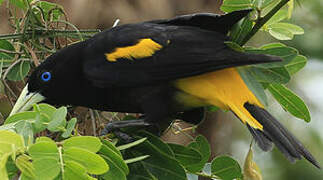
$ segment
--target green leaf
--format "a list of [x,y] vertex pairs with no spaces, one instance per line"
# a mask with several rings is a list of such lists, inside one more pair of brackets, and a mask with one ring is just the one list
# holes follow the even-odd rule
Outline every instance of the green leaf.
[[266,44],[260,47],[262,48],[259,49],[265,50],[275,48],[284,47],[288,47],[284,44],[280,43],[268,43],[270,44]]
[[[37,105],[38,107],[40,112],[45,113],[50,118],[52,117],[56,110],[56,108],[48,104],[39,104]],[[35,112],[35,109],[34,110]]]
[[119,151],[131,148],[132,147],[136,146],[144,142],[147,138],[142,138],[140,139],[135,141],[124,145],[118,146],[117,148]]
[[41,137],[36,138],[36,143],[45,141],[46,142],[51,142],[56,143],[50,138],[45,136],[41,136]]
[[[33,130],[33,131],[35,134],[44,130],[47,128],[47,124],[48,124],[50,120],[46,114],[45,116],[45,114],[38,111],[34,112],[36,113],[34,118],[33,119],[25,120],[27,122],[31,123]],[[36,106],[36,104],[33,105]]]
[[15,148],[14,150],[13,147],[11,143],[4,142],[0,142],[0,156],[1,158],[2,154],[8,154],[6,153],[10,154],[15,152]]
[[78,163],[74,161],[65,161],[65,165],[64,169],[63,180],[71,180],[75,179],[80,180],[88,180],[86,169],[85,167]]
[[288,23],[277,23],[273,24],[269,27],[272,28],[280,28],[285,29],[289,31],[293,34],[295,35],[299,35],[304,34],[304,29],[296,25]]
[[102,175],[104,179],[109,180],[119,179],[122,180],[126,180],[126,174],[130,173],[128,167],[124,161],[121,156],[112,149],[105,145],[102,145],[102,147],[100,151],[101,155],[109,165],[110,168],[108,172]]
[[42,159],[37,159],[32,162],[33,165],[35,169],[36,179],[39,180],[51,180],[55,178],[59,175],[60,171],[60,166],[59,161],[55,158],[40,158]]
[[[18,169],[15,164],[15,162],[11,159],[13,158],[9,158],[7,161],[6,166],[7,172],[9,179],[13,179],[15,177],[19,170]],[[4,161],[0,160],[0,165],[1,163],[2,162]],[[4,155],[1,157],[5,156],[7,155]],[[1,168],[1,164],[0,166],[0,170]],[[6,154],[8,155],[10,154]],[[1,174],[0,176],[1,178]]]
[[238,71],[243,80],[247,86],[253,93],[262,104],[267,105],[268,103],[267,97],[265,93],[265,91],[263,87],[259,82],[254,80],[254,76],[253,76],[251,71],[250,68],[238,68]]
[[[117,169],[122,171],[124,174],[128,174],[129,173],[129,169],[127,165],[124,161],[121,155],[120,154],[115,152],[115,150],[104,144],[103,144],[100,150],[100,153],[103,158],[107,161],[110,167],[113,166],[113,169]],[[107,172],[112,174],[115,172],[111,172],[112,169],[111,169]]]
[[250,70],[251,74],[257,79],[257,81],[265,83],[274,83],[285,84],[289,82],[290,78],[289,72],[283,67],[266,68],[256,67],[252,67]]
[[[261,12],[262,17],[263,17],[269,13],[273,8],[277,6],[278,2],[279,4],[281,0],[264,0],[264,1],[261,7],[260,6]],[[263,0],[258,0],[261,1]]]
[[241,168],[237,161],[228,156],[221,156],[219,157],[218,157],[213,160],[212,159],[211,170],[212,174],[217,176],[224,180],[231,180],[239,178],[242,178],[242,175]]
[[59,155],[57,146],[55,142],[53,141],[39,141],[38,139],[38,142],[34,144],[29,147],[28,152],[31,156],[33,160],[48,158],[50,158],[54,159],[59,160]]
[[157,147],[158,147],[159,150],[169,156],[174,157],[174,153],[169,146],[165,143],[159,138],[148,132],[144,131],[140,131],[139,133],[138,131],[138,134],[144,137],[147,137],[147,139],[149,142]]
[[244,19],[241,24],[241,25],[238,24],[233,27],[230,33],[230,34],[232,41],[238,44],[240,44],[247,34],[251,31],[253,26],[253,22],[248,18],[244,18]]
[[28,73],[30,69],[30,63],[26,61],[22,61],[18,63],[13,66],[7,75],[7,79],[13,81],[19,81],[24,79]]
[[290,90],[284,86],[279,84],[270,84],[268,88],[271,93],[274,97],[281,105],[285,110],[289,112],[296,117],[297,117],[306,121],[306,122],[310,122],[311,119],[309,111],[307,107],[301,98],[300,98]]
[[47,104],[34,104],[33,106],[33,110],[38,113],[33,124],[34,132],[37,133],[42,131],[46,129],[49,123],[52,119],[52,116],[56,110],[54,107]]
[[204,136],[200,135],[195,138],[195,141],[192,142],[187,146],[194,149],[198,151],[202,156],[202,158],[200,162],[196,164],[193,164],[189,166],[187,166],[187,170],[188,169],[192,172],[197,172],[203,169],[203,168],[205,164],[208,160],[211,154],[211,151],[210,146],[207,139]]
[[22,155],[20,155],[16,160],[16,165],[18,168],[22,173],[24,175],[30,178],[35,178],[35,170],[32,163],[31,162],[31,158],[28,156],[24,154]]
[[239,10],[248,9],[250,9],[253,5],[251,1],[252,0],[224,0],[222,6],[221,5],[221,10],[225,12],[231,12]]
[[[60,16],[64,15],[63,14],[62,11],[58,10],[61,9],[63,9],[63,7],[57,4],[49,2],[44,1],[40,1],[37,3],[37,7],[38,5],[42,11],[43,11],[45,20],[49,20],[49,15],[50,11],[52,14],[51,14],[53,18],[52,20],[55,21],[59,20]],[[57,8],[54,10],[52,9]],[[36,12],[38,12],[37,10]],[[60,9],[57,9],[58,8]]]
[[[190,170],[191,165],[196,164],[202,161],[202,156],[198,150],[189,147],[181,146],[183,145],[173,144],[170,143],[168,144],[174,153],[175,155],[175,157],[184,167],[188,167],[185,169]],[[194,168],[193,169],[194,171]]]
[[37,112],[33,112],[27,111],[28,112],[23,112],[17,113],[7,118],[4,124],[14,123],[19,121],[22,120],[32,120],[36,118],[37,114]]
[[129,159],[126,159],[125,162],[127,164],[135,163],[136,162],[141,161],[148,158],[150,156],[148,155],[145,155],[141,156]]
[[75,118],[71,118],[73,119],[69,120],[67,125],[66,130],[62,135],[63,138],[67,138],[71,136],[72,132],[74,129],[77,122],[77,119]]
[[269,44],[267,47],[266,45],[264,46],[260,49],[246,49],[246,52],[250,53],[261,54],[266,54],[280,57],[284,60],[281,62],[268,63],[256,65],[253,65],[257,67],[268,68],[279,67],[283,66],[287,64],[291,61],[298,55],[298,51],[294,48],[290,47],[286,47],[279,45],[281,44],[274,43],[276,44]]
[[52,131],[53,132],[61,131],[60,127],[64,128],[66,124],[66,120],[65,118],[67,114],[67,110],[66,107],[60,107],[60,108],[56,110],[52,116],[52,118],[49,124],[48,125],[48,130]]
[[20,121],[18,122],[17,122],[15,126],[17,133],[23,136],[24,140],[24,141],[26,144],[27,145],[31,144],[33,141],[34,135],[32,126],[31,122],[25,121]]
[[[14,53],[15,49],[14,47],[9,41],[5,40],[0,40],[0,49],[4,49],[9,51],[13,51]],[[9,56],[13,58],[14,56],[14,54],[8,54]]]
[[5,67],[9,67],[14,61],[12,58],[7,55],[9,54],[1,53],[0,54],[0,63],[3,68]]
[[263,9],[268,6],[272,6],[270,5],[276,2],[280,0],[257,0],[259,4],[261,9]]
[[6,168],[8,173],[9,179],[13,179],[14,175],[15,177],[16,175],[19,171],[19,170],[16,165],[14,161],[13,162],[12,158],[9,158],[6,164]]
[[288,18],[289,20],[292,16],[292,15],[294,8],[294,0],[291,0],[287,3],[288,7]]
[[[103,144],[104,145],[105,145],[110,149],[112,150],[120,156],[122,157],[122,155],[118,149],[117,149],[113,143],[107,140],[103,139],[101,139],[101,141]],[[102,149],[102,146],[101,147]]]
[[[0,63],[2,67],[9,67],[14,60],[15,55],[13,54],[6,53],[0,52]],[[15,49],[14,47],[9,41],[5,40],[0,40],[0,49],[8,50],[9,51],[13,51],[14,53]]]
[[279,28],[271,27],[269,30],[269,32],[272,36],[278,40],[292,40],[294,36],[292,32],[288,30],[283,28]]
[[9,158],[10,154],[6,153],[7,154],[2,154],[0,157],[0,179],[3,180],[9,180],[6,166],[8,158]]
[[81,148],[90,151],[94,153],[98,152],[100,149],[102,144],[99,138],[91,136],[74,136],[76,137],[72,137],[63,141],[63,146],[64,150],[66,150],[70,148]]
[[115,161],[115,159],[113,159],[110,157],[103,155],[102,154],[103,159],[108,163],[110,168],[108,172],[102,175],[104,179],[108,180],[112,180],[117,179],[124,180],[128,179],[126,178],[126,174],[120,167],[119,168],[117,164],[118,162],[116,161],[122,162],[123,162],[123,160],[119,160]]
[[230,41],[225,41],[224,43],[230,48],[236,51],[240,52],[244,52],[244,49],[238,44],[234,42]]
[[[127,176],[127,180],[158,180],[154,175],[150,173],[148,169],[144,166],[142,161],[140,161],[135,163],[129,164],[128,163],[130,170],[130,174]],[[115,180],[113,179],[112,179],[110,180]]]
[[69,160],[74,161],[80,164],[86,168],[87,172],[98,175],[98,174],[102,174],[108,171],[109,170],[109,166],[108,165],[104,160],[103,158],[96,154],[90,151],[84,149],[72,147],[64,151],[63,157],[65,160]]
[[11,124],[7,124],[0,126],[0,131],[4,130],[13,131],[15,130],[15,123],[9,123]]
[[179,180],[186,180],[186,174],[182,166],[178,163],[174,157],[164,153],[159,147],[155,145],[160,144],[160,142],[153,144],[155,141],[153,143],[149,141],[146,141],[139,145],[134,147],[134,151],[135,149],[139,154],[139,152],[143,155],[147,155],[151,156],[143,161],[140,161],[133,164],[142,163],[144,167],[148,169],[150,173],[158,179]]
[[[18,8],[25,9],[27,8],[27,5],[26,5],[24,0],[9,0],[10,3],[18,7]],[[27,0],[29,1],[31,0]]]
[[304,67],[305,67],[305,66],[307,62],[307,58],[305,56],[299,55],[298,56],[294,58],[291,62],[286,65],[285,66],[288,72],[292,75],[299,71],[300,70]]
[[[16,150],[24,148],[24,141],[22,137],[22,136],[19,135],[11,131],[3,130],[1,130],[0,133],[0,142],[12,144],[13,150]],[[0,149],[1,151],[1,146]]]
[[284,9],[279,10],[271,19],[269,19],[265,25],[266,26],[268,26],[282,21],[286,19],[287,19],[288,15],[288,11]]

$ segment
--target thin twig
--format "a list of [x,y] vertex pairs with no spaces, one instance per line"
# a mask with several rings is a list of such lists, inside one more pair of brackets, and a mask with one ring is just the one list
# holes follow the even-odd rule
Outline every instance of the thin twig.
[[288,0],[283,0],[273,8],[270,12],[263,17],[264,18],[258,17],[261,18],[257,22],[253,28],[245,37],[242,41],[240,45],[242,46],[243,45],[251,39],[259,30],[269,19],[273,16],[284,6],[290,1]]
[[[9,92],[13,95],[16,100],[17,98],[17,96],[6,82],[3,78],[2,80],[1,80],[4,85],[5,85],[5,89],[8,89]],[[14,103],[12,101],[10,97],[10,94],[5,90],[5,94],[11,105],[13,108]]]
[[180,133],[192,140],[194,140],[194,137],[187,133],[188,132],[183,131],[183,129],[177,124],[179,123],[173,123],[172,126],[174,128]]
[[99,110],[94,110],[95,116],[97,117],[99,125],[100,123],[101,125],[101,117],[99,112],[97,111]]
[[24,52],[20,52],[5,50],[7,49],[0,49],[0,52],[10,54],[24,54]]
[[29,52],[30,53],[35,66],[37,67],[40,63],[39,59],[38,59],[36,54],[32,49],[30,46],[29,48],[27,43],[25,43],[25,46],[26,48]]
[[25,33],[21,33],[7,34],[0,35],[0,39],[20,39],[24,37],[33,35],[33,34],[37,35],[41,37],[48,37],[67,36],[76,37],[80,35],[78,34],[82,34],[84,36],[91,34],[94,34],[99,32],[101,31],[96,29],[92,30],[78,30],[80,31],[72,30],[62,30],[54,29],[50,30],[46,29],[36,29],[32,31],[31,30],[27,30]]
[[22,61],[29,61],[29,59],[22,58],[20,59],[19,59],[11,64],[6,70],[4,73],[3,77],[2,78],[3,80],[6,79],[7,75],[13,67],[17,64]]
[[92,109],[89,109],[90,114],[92,123],[93,133],[94,136],[97,136],[96,131],[96,122],[93,111]]
[[207,178],[211,179],[218,178],[216,176],[212,175],[205,174],[201,172],[196,172],[192,174],[194,174],[198,175],[198,176]]

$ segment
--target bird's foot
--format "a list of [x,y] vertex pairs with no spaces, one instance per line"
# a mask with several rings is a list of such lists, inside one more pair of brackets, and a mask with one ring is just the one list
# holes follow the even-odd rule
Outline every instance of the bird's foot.
[[116,121],[108,123],[103,130],[100,135],[102,136],[106,135],[110,133],[114,133],[117,137],[127,143],[135,141],[134,140],[134,138],[129,135],[128,134],[123,132],[120,130],[121,128],[136,127],[144,127],[151,126],[151,124],[147,122],[143,119],[140,119],[136,120],[128,120]]

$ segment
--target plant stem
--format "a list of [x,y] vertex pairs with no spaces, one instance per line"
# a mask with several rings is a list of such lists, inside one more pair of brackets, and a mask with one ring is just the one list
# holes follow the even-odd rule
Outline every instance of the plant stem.
[[240,45],[242,46],[253,37],[266,22],[273,16],[284,6],[290,1],[288,0],[281,0],[271,11],[262,18],[260,17],[259,21],[257,21],[257,22],[253,28],[245,37],[242,41]]
[[0,51],[1,53],[14,54],[24,54],[24,52],[8,51],[10,50],[2,49],[0,47]]
[[61,168],[61,171],[63,175],[64,173],[64,165],[62,151],[62,147],[60,146],[59,148],[58,146],[59,156]]
[[78,37],[80,33],[81,34],[92,34],[100,32],[100,30],[82,30],[78,31],[74,30],[55,30],[50,30],[36,29],[38,30],[30,31],[26,31],[25,33],[21,33],[9,34],[0,35],[0,39],[18,39],[22,38],[26,36],[30,36],[30,35],[34,34],[38,35],[42,37],[53,36],[67,36]]
[[212,175],[205,174],[201,172],[195,172],[194,174],[199,176],[209,178],[209,179],[218,178],[216,176]]

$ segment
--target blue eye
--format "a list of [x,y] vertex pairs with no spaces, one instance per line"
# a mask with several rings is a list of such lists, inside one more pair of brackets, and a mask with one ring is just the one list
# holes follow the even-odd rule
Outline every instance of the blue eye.
[[51,78],[51,73],[49,72],[44,72],[43,74],[42,72],[41,79],[45,82],[46,82],[50,80]]

